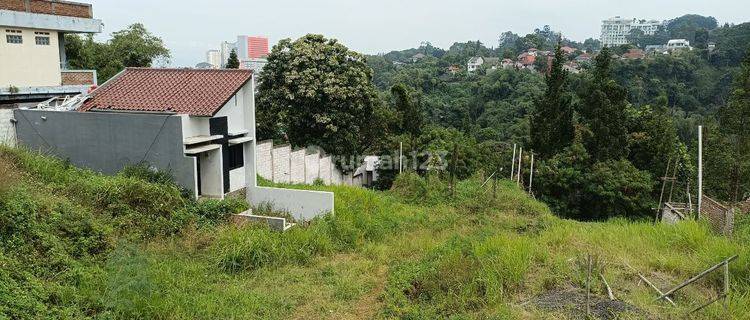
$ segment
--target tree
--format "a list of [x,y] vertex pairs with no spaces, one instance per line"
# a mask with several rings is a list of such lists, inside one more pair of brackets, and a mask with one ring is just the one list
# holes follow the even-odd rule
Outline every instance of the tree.
[[539,153],[542,158],[547,158],[557,153],[570,144],[573,138],[573,120],[572,97],[567,91],[567,73],[563,68],[565,57],[558,42],[550,71],[546,78],[546,89],[543,96],[535,102],[535,108],[531,118],[530,132],[533,150]]
[[225,68],[230,69],[238,69],[239,67],[239,62],[236,51],[235,49],[232,49],[229,56],[228,60],[225,66]]
[[160,60],[163,65],[168,64],[170,57],[170,51],[165,46],[161,38],[155,36],[148,31],[142,23],[135,23],[123,30],[112,33],[112,37],[109,43],[113,50],[125,67],[151,67],[155,60]]
[[424,120],[423,112],[421,106],[421,102],[415,98],[408,88],[402,84],[397,84],[391,88],[391,94],[393,97],[395,110],[400,113],[401,121],[401,126],[400,124],[401,133],[406,133],[410,135],[414,138],[418,137],[421,133]]
[[578,94],[581,100],[578,108],[582,121],[589,133],[584,140],[584,145],[595,161],[617,160],[627,155],[627,124],[626,103],[627,91],[613,80],[611,74],[611,53],[606,46],[600,52],[595,59],[595,66],[591,76],[581,87]]
[[164,45],[163,41],[146,30],[144,25],[136,23],[123,30],[112,33],[112,38],[106,42],[96,42],[91,34],[83,37],[73,34],[65,35],[65,50],[69,67],[80,69],[92,69],[97,70],[98,82],[103,83],[126,67],[150,67],[158,61],[164,64],[168,63],[170,56],[170,51]]
[[282,40],[273,48],[263,72],[260,76],[258,98],[258,138],[286,138],[294,146],[318,145],[330,154],[338,156],[351,156],[363,151],[370,138],[363,135],[372,120],[373,108],[377,100],[376,91],[371,82],[372,72],[362,55],[350,50],[335,39],[327,39],[321,35],[309,34],[294,41],[287,39]]
[[727,141],[730,151],[730,155],[733,160],[732,162],[729,183],[731,187],[729,191],[729,200],[734,201],[738,201],[742,198],[750,194],[750,182],[748,178],[750,169],[750,52],[749,50],[741,66],[741,70],[735,81],[729,102],[724,108],[720,109],[719,117],[720,125],[720,131]]

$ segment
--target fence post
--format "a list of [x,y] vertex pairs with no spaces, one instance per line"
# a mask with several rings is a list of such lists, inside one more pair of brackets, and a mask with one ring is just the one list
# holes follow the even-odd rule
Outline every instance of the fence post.
[[515,169],[516,153],[516,149],[517,145],[515,143],[513,146],[513,151],[512,164],[510,172],[510,180],[513,181],[513,180]]

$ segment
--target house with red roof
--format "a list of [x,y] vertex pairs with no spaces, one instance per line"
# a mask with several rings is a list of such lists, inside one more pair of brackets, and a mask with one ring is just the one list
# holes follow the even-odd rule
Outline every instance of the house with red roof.
[[319,214],[333,211],[333,193],[259,187],[257,181],[255,122],[254,73],[250,70],[224,69],[172,69],[128,68],[89,94],[81,104],[68,110],[50,109],[15,109],[16,133],[19,143],[32,149],[45,150],[78,166],[109,174],[118,172],[128,165],[145,164],[152,168],[169,172],[178,184],[197,197],[221,198],[230,193],[244,193],[251,204],[270,203],[279,210],[287,211],[302,219],[311,219]]

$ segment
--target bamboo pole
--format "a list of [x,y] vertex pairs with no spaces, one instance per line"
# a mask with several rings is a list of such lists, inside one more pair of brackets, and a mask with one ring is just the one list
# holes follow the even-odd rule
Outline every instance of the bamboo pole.
[[[661,290],[652,283],[633,267],[626,263],[625,265],[629,268],[636,273],[640,280],[644,282],[653,289],[660,295],[664,294]],[[670,298],[666,297],[665,301],[666,300],[676,307],[677,306],[675,302]]]
[[599,274],[602,280],[605,285],[609,298],[613,301],[617,299],[614,296],[613,292],[606,279],[601,272]]
[[519,146],[519,153],[518,162],[516,178],[518,180],[516,181],[518,186],[520,186],[521,180],[521,175],[522,157],[522,151],[523,153],[522,147]]
[[698,126],[698,189],[697,210],[697,214],[699,218],[700,216],[702,206],[703,188],[703,149],[702,126]]
[[695,276],[673,288],[663,294],[655,300],[659,300],[670,295],[678,290],[679,290],[701,278],[707,274],[715,270],[732,261],[738,257],[738,255],[735,255],[709,268]]
[[534,155],[532,151],[531,156],[531,161],[529,177],[529,182],[528,191],[530,195],[532,192],[533,175],[534,169]]

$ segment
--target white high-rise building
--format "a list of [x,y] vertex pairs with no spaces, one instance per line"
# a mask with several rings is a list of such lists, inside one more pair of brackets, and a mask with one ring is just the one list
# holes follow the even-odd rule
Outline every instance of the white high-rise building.
[[221,54],[222,53],[218,50],[208,50],[206,56],[206,62],[212,66],[213,68],[217,69],[222,67]]
[[222,42],[220,47],[221,61],[220,66],[223,68],[226,64],[229,58],[230,54],[233,49],[236,50],[237,48],[236,43],[229,42],[223,41],[225,42]]
[[630,34],[631,30],[640,29],[646,35],[654,35],[660,27],[665,23],[657,20],[634,19],[622,18],[618,16],[603,21],[602,24],[600,40],[603,46],[615,46],[628,44],[627,36]]

